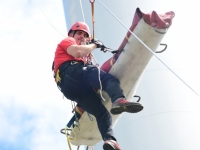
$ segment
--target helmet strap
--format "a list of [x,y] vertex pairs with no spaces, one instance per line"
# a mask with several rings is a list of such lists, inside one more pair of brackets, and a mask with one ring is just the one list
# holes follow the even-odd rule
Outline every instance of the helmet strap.
[[77,31],[78,30],[74,30],[73,32],[72,30],[72,37],[74,37]]

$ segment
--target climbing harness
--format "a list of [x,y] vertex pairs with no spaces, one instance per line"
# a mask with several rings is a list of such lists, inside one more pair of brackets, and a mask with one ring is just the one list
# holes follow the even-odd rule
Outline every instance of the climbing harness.
[[56,83],[61,82],[61,78],[59,74],[60,72],[60,70],[58,69],[55,76]]
[[[94,16],[94,4],[95,0],[89,0],[91,4],[92,16],[92,26],[93,32],[92,39],[94,39],[95,38],[94,33],[94,25],[95,21]],[[100,90],[99,88],[100,95],[102,99],[102,100],[106,101],[105,100],[102,94],[102,85],[100,77],[100,70],[99,65],[100,64],[96,63],[96,66],[98,70],[98,77],[100,85]],[[95,62],[97,62],[93,55],[91,53],[90,55],[94,58]]]

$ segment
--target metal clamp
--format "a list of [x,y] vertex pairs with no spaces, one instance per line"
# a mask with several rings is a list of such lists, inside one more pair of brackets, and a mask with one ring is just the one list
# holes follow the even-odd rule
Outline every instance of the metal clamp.
[[155,51],[155,53],[160,53],[164,52],[167,48],[167,44],[161,44],[159,45],[165,46],[163,50],[159,51]]

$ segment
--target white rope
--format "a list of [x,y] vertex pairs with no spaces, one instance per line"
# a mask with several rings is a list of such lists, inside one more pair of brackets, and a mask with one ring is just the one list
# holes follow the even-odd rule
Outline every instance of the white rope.
[[80,1],[80,3],[82,14],[84,22],[85,22],[85,19],[83,9],[81,0]]
[[102,94],[102,83],[100,77],[100,69],[99,65],[96,60],[93,54],[91,52],[92,57],[94,60],[96,64],[95,66],[97,67],[98,71],[98,77],[100,85],[100,90],[99,88],[101,99],[102,97],[102,100],[106,101]]
[[179,78],[177,79],[179,79],[189,88],[197,95],[200,97],[198,93],[192,88],[180,77],[169,67],[156,55],[155,54],[147,45],[144,44],[146,43],[144,43],[130,30],[128,30],[130,29],[126,27],[113,13],[99,0],[96,0],[109,12],[123,25],[136,39],[145,47],[146,47],[147,51],[148,49],[150,53],[151,51],[152,55],[153,55],[166,67],[177,77]]
[[51,26],[59,33],[63,36],[66,37],[66,36],[59,31],[48,19],[45,14],[42,8],[37,0],[35,0],[43,14],[46,19]]
[[[102,94],[102,83],[100,77],[100,70],[99,65],[93,54],[91,52],[92,58],[95,60],[93,61],[97,64],[95,66],[97,67],[98,71],[98,77],[100,85],[100,90],[99,88],[100,94],[100,95],[102,99],[102,100],[106,101],[105,100]],[[82,11],[82,15],[85,23],[85,21],[84,14],[82,5],[81,0],[80,1],[80,6]],[[93,38],[94,38],[94,37],[93,36]]]
[[[59,33],[63,36],[66,37],[66,36],[59,31],[48,19],[45,14],[42,8],[37,0],[35,0],[37,4],[42,12],[48,23]],[[64,94],[62,94],[62,98],[64,99]],[[60,90],[60,89],[59,88],[59,90]]]

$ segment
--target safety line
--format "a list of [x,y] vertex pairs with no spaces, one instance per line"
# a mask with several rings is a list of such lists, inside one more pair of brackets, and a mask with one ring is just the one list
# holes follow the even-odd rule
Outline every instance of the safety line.
[[91,54],[91,55],[94,60],[95,64],[96,63],[95,67],[96,66],[98,70],[98,78],[100,85],[100,90],[99,88],[100,95],[102,99],[102,100],[106,101],[104,97],[103,98],[102,89],[102,83],[100,77],[100,68],[98,63],[96,59],[92,53]]
[[169,67],[156,55],[154,53],[147,45],[144,45],[146,44],[141,41],[143,40],[141,40],[128,28],[111,12],[100,0],[97,0],[102,6],[116,18],[129,32],[140,42],[143,46],[147,48],[147,51],[148,49],[150,53],[151,52],[162,64],[166,67],[178,78],[189,88],[197,95],[200,97],[200,95],[192,88],[180,77]]
[[[56,27],[54,26],[53,25],[48,19],[45,14],[42,8],[37,0],[35,0],[39,7],[46,19],[54,29],[58,32],[63,36],[66,37],[66,36],[62,34],[62,33],[58,31]],[[101,68],[97,67],[98,69],[98,77],[100,84],[100,94],[101,98],[105,101],[104,97],[102,95],[102,86],[100,78],[100,69]],[[81,0],[80,0],[80,4],[82,12],[82,14],[84,22],[85,22],[84,14]],[[92,56],[96,64],[97,65],[99,65],[96,60],[93,54]],[[64,93],[63,95],[63,100],[64,98]]]
[[83,9],[81,0],[80,1],[80,3],[82,14],[84,22],[85,22],[85,19]]
[[[91,55],[94,60],[95,64],[96,63],[95,67],[96,66],[98,70],[98,78],[100,86],[99,93],[100,91],[100,95],[102,99],[102,100],[106,101],[102,94],[102,83],[100,77],[100,69],[99,65],[97,61],[91,51]],[[81,0],[80,0],[80,4],[82,11],[82,15],[84,19],[84,14],[82,5]],[[94,21],[93,24],[93,37],[91,38],[94,38]],[[93,15],[95,14],[92,14],[92,19],[94,16]],[[93,3],[95,2],[91,2],[91,4]],[[94,13],[94,11],[91,12]],[[85,18],[84,21],[85,23]],[[94,5],[93,6],[94,8]]]
[[59,33],[60,33],[62,36],[67,37],[59,31],[48,19],[45,14],[42,8],[37,0],[35,0],[43,14],[46,19],[53,28]]

